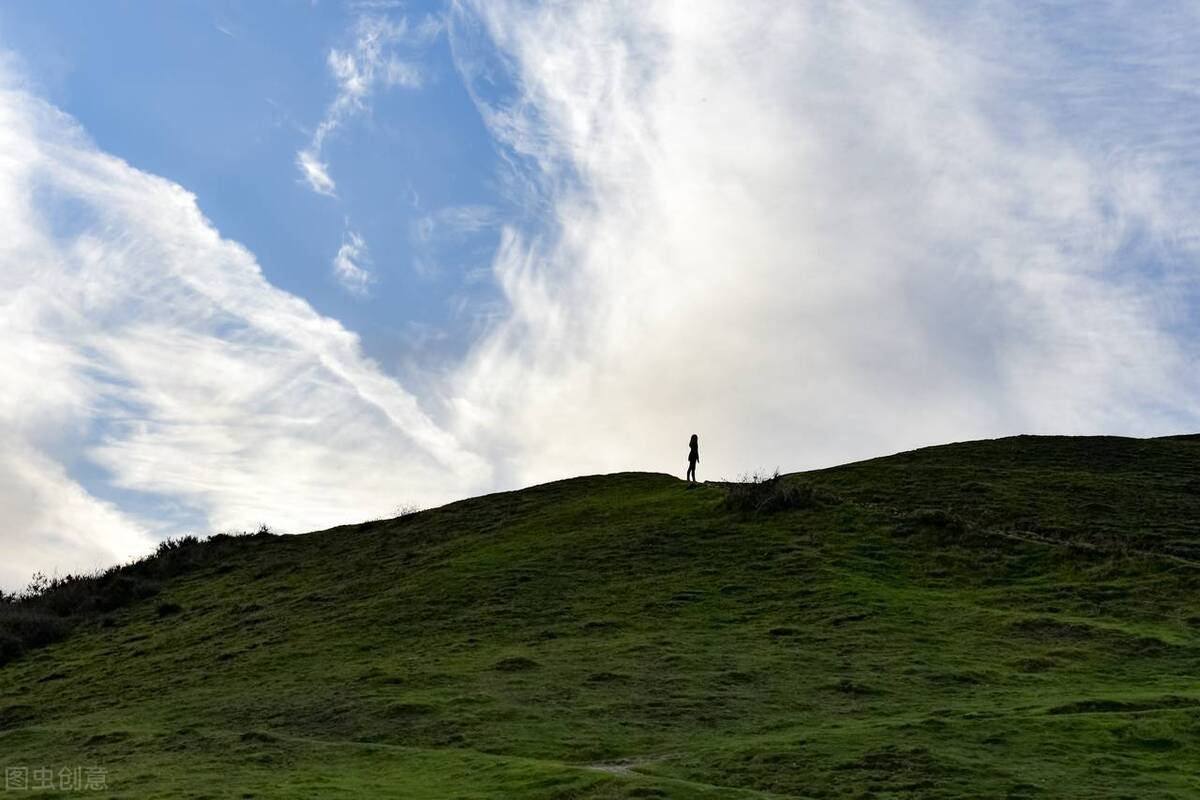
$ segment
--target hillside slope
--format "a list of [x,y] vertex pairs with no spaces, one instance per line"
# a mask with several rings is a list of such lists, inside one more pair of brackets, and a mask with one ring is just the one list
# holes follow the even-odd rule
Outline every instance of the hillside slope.
[[[466,501],[405,517],[298,536],[237,538],[220,561],[169,582],[157,596],[0,668],[0,766],[28,768],[100,767],[110,795],[123,797],[694,798],[1200,797],[1200,607],[1200,440],[1019,437],[933,448],[796,476],[783,502],[726,507],[725,489],[648,473],[587,477]],[[784,486],[748,490],[768,500]]]

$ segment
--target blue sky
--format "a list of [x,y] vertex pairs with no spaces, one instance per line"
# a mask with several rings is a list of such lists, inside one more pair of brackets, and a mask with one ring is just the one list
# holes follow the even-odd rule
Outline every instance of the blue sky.
[[573,475],[633,469],[683,473],[690,433],[701,436],[701,479],[812,468],[947,441],[1026,433],[1161,435],[1199,428],[1200,58],[1187,33],[1200,25],[1196,4],[993,2],[965,5],[937,0],[555,4],[527,0],[85,3],[33,0],[0,4],[0,339],[0,516],[7,520],[0,587],[17,588],[33,573],[89,569],[141,554],[165,536],[270,525],[294,533]]
[[[360,334],[367,354],[398,370],[410,359],[461,354],[467,344],[462,318],[485,312],[495,299],[487,276],[500,220],[514,215],[497,183],[497,151],[453,64],[446,35],[435,34],[422,41],[388,43],[386,52],[411,64],[419,74],[419,88],[376,86],[364,100],[365,105],[331,135],[323,153],[338,181],[337,198],[312,193],[296,170],[295,154],[309,142],[339,90],[328,64],[330,50],[354,51],[355,21],[365,18],[417,25],[437,23],[441,3],[407,3],[402,6],[296,2],[79,3],[53,0],[6,4],[0,11],[0,32],[43,97],[78,120],[101,149],[188,188],[218,231],[252,250],[270,283],[308,299],[319,312],[338,318]],[[360,236],[371,263],[372,284],[366,297],[347,291],[330,271],[331,262],[353,233]],[[417,238],[421,220],[464,207],[488,210],[487,225],[476,231],[444,231],[428,243]]]

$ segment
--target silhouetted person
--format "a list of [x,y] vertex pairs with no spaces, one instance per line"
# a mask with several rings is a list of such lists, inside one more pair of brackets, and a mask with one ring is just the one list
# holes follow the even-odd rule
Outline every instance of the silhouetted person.
[[695,482],[695,476],[696,464],[700,461],[698,443],[698,436],[694,434],[690,437],[689,448],[689,452],[688,459],[689,465],[687,473],[687,480],[691,482]]

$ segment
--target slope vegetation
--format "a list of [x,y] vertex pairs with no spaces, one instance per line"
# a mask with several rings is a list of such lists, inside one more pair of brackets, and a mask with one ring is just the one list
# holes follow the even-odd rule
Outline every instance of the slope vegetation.
[[756,487],[686,484],[670,476],[634,473],[587,477],[474,499],[404,517],[298,536],[254,536],[186,547],[220,547],[220,557],[163,582],[159,591],[0,668],[0,764],[25,768],[99,767],[111,794],[122,797],[683,798],[1179,798],[1200,796],[1200,607],[1200,440],[1019,437],[933,448],[801,475]]

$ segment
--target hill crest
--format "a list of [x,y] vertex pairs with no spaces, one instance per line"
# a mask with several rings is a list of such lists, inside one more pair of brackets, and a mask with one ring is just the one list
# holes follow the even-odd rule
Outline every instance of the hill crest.
[[0,750],[9,764],[101,764],[114,792],[129,796],[623,797],[962,797],[1186,796],[1198,788],[1188,766],[1200,756],[1194,717],[1200,624],[1192,599],[1200,585],[1200,440],[1018,437],[937,447],[791,476],[753,491],[795,491],[786,503],[730,507],[728,489],[647,472],[588,476],[467,500],[403,517],[294,536],[227,537],[169,547],[158,558],[157,592],[88,616],[67,640],[30,651],[0,669]]

